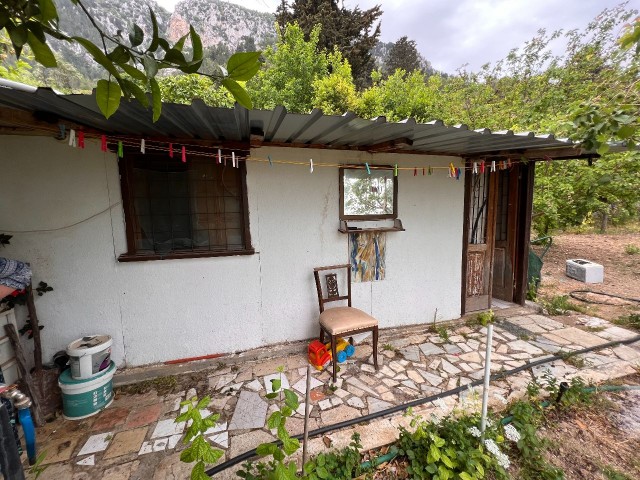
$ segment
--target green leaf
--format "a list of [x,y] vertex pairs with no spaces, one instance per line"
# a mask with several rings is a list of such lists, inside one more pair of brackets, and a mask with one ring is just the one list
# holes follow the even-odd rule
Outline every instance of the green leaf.
[[129,35],[129,39],[132,47],[136,47],[140,45],[143,41],[144,37],[144,33],[142,29],[136,24],[134,24],[132,30],[132,31]]
[[126,64],[130,60],[130,56],[128,51],[123,46],[119,45],[107,55],[107,59],[108,58],[115,63],[120,64]]
[[187,63],[187,64],[179,68],[180,70],[181,71],[188,74],[193,73],[197,73],[203,63],[201,59],[200,61]]
[[261,456],[264,456],[273,455],[278,449],[276,445],[271,443],[264,443],[259,445],[256,449],[256,453]]
[[55,57],[52,51],[49,46],[45,43],[41,42],[32,32],[28,32],[28,43],[34,55],[36,61],[46,68],[53,68],[57,67],[57,62]]
[[[119,66],[127,73],[127,74],[133,78],[146,84],[147,78],[145,74],[133,66],[128,64],[123,64]],[[186,400],[180,404],[183,405],[191,402],[188,400]]]
[[289,389],[285,389],[284,391],[285,397],[285,404],[291,408],[292,410],[296,410],[299,406],[299,401],[298,397],[295,392]]
[[281,379],[277,378],[273,379],[271,379],[272,389],[273,392],[277,392],[281,389],[282,383]]
[[200,410],[205,409],[209,404],[211,400],[209,396],[205,396],[199,401],[196,408]]
[[191,463],[197,460],[197,456],[196,451],[193,444],[181,452],[180,459],[181,461],[187,463]]
[[25,25],[13,26],[8,25],[7,28],[8,33],[14,48],[20,48],[24,46],[27,42],[28,38],[28,31]]
[[154,52],[156,51],[159,45],[159,32],[157,20],[156,16],[152,8],[149,6],[149,11],[152,24],[152,40],[147,50],[147,51]]
[[264,396],[268,399],[273,399],[277,397],[279,395],[276,393],[269,393],[271,394],[267,394]]
[[39,0],[40,16],[40,20],[44,23],[54,20],[58,19],[58,16],[55,4],[54,4],[53,0]]
[[156,122],[159,118],[161,114],[162,106],[162,102],[160,89],[158,84],[154,77],[150,81],[152,97],[153,105],[153,122]]
[[602,143],[598,146],[597,151],[597,152],[599,155],[603,155],[607,153],[608,152],[610,148],[608,144],[606,143]]
[[102,51],[94,44],[91,41],[81,37],[72,37],[72,39],[82,45],[98,64],[100,64],[104,68],[111,74],[117,78],[121,78],[119,73],[114,65]]
[[227,63],[227,69],[229,78],[239,81],[248,81],[257,73],[260,68],[261,64],[259,60],[261,52],[242,52],[234,54],[230,57]]
[[449,457],[445,455],[441,455],[440,459],[448,468],[453,469],[454,467],[453,463],[452,462],[449,458]]
[[473,480],[473,476],[472,478],[467,472],[462,472],[458,475],[460,475],[461,480]]
[[205,464],[201,461],[199,461],[193,468],[191,473],[190,480],[210,480],[210,478],[205,472]]
[[276,411],[271,414],[267,421],[267,425],[269,429],[273,429],[278,427],[282,418],[282,415],[280,411]]
[[158,71],[158,64],[156,60],[150,55],[145,55],[143,58],[143,65],[148,79],[151,79],[155,77]]
[[623,140],[627,139],[631,137],[635,134],[636,130],[632,125],[623,125],[618,129],[617,133],[617,137]]
[[225,78],[222,82],[222,85],[232,94],[234,98],[239,104],[248,109],[252,109],[252,102],[250,97],[244,88],[237,83],[236,81],[229,78]]
[[330,478],[329,472],[327,470],[324,466],[318,466],[316,470],[316,472],[319,478],[324,479],[326,479]]
[[289,417],[293,414],[293,410],[289,407],[285,405],[281,409],[282,415],[285,417]]
[[164,62],[173,64],[182,65],[187,63],[186,59],[180,50],[174,48],[169,50],[166,54],[163,59]]
[[188,34],[182,37],[174,44],[173,48],[179,51],[182,51],[185,42],[187,37],[188,37]]
[[434,461],[438,461],[440,458],[441,457],[439,449],[433,444],[431,444],[429,448],[429,453],[434,460]]
[[102,113],[107,119],[117,111],[119,106],[122,92],[119,84],[115,81],[99,80],[97,84],[96,95],[96,100],[99,108]]
[[300,445],[300,444],[299,440],[292,438],[288,438],[284,440],[283,441],[283,448],[284,452],[288,455],[292,455],[294,453],[299,449]]
[[193,27],[190,24],[190,34],[193,52],[192,59],[195,62],[201,60],[203,56],[203,51],[202,42],[200,37]]

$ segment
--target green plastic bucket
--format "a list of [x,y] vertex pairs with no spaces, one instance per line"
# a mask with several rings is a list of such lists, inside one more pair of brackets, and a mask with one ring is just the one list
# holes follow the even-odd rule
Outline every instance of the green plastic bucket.
[[59,376],[58,383],[62,392],[63,408],[63,416],[68,419],[74,420],[88,417],[97,413],[111,404],[113,400],[113,377],[116,370],[115,364],[112,360],[109,367],[92,378],[86,379],[72,379],[70,368],[66,370]]

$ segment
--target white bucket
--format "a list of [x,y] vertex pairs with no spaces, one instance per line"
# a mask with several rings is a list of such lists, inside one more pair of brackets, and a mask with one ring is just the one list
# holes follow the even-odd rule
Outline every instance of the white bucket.
[[71,376],[74,379],[85,379],[90,378],[109,368],[112,340],[109,335],[95,335],[84,337],[74,341],[69,344],[66,351],[70,358],[69,362],[70,366]]
[[113,401],[113,379],[116,369],[114,362],[110,362],[110,366],[92,378],[87,380],[76,380],[71,378],[69,369],[63,371],[59,378],[58,384],[62,392],[63,408],[63,415],[66,419],[75,420],[85,418],[94,415],[110,405]]

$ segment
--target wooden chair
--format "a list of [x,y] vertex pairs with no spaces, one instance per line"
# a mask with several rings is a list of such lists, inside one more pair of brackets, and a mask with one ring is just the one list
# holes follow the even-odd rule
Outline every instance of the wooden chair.
[[[378,357],[377,353],[378,339],[378,321],[363,311],[352,307],[351,296],[351,265],[345,264],[314,268],[314,274],[318,297],[320,313],[319,319],[320,327],[320,341],[324,343],[324,334],[330,335],[333,367],[333,380],[335,384],[337,371],[337,358],[336,343],[338,337],[346,337],[358,333],[372,331],[373,335],[373,351],[374,367],[378,371]],[[346,269],[347,285],[347,295],[340,295],[338,289],[337,273],[325,274],[327,295],[324,297],[320,276],[320,271],[335,270]],[[336,307],[325,309],[325,303],[347,300],[347,306]],[[349,338],[350,343],[353,343],[353,339]]]

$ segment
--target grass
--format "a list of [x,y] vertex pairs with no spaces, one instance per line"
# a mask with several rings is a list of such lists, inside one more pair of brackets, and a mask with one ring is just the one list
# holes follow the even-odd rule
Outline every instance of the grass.
[[127,394],[142,394],[147,393],[152,390],[156,390],[159,395],[163,395],[173,393],[178,384],[177,378],[173,375],[171,376],[159,377],[154,379],[120,387],[120,392]]
[[608,466],[604,467],[602,472],[607,480],[633,480],[629,476],[625,474],[618,471],[612,467]]
[[448,343],[449,340],[449,333],[445,327],[442,326],[437,328],[437,332],[441,339]]
[[565,314],[569,311],[576,311],[582,313],[586,313],[587,309],[570,301],[568,295],[557,295],[550,297],[541,298],[540,302],[544,309],[552,316]]
[[640,331],[640,314],[628,314],[630,315],[620,317],[612,322],[617,325],[632,329],[636,331]]
[[563,359],[565,363],[574,367],[580,369],[584,368],[586,365],[584,358],[573,355],[569,355]]
[[388,343],[386,344],[384,344],[382,348],[383,348],[384,351],[391,351],[396,352],[397,350],[394,346]]
[[640,253],[640,247],[634,244],[630,244],[625,246],[625,253],[629,255],[635,255]]

